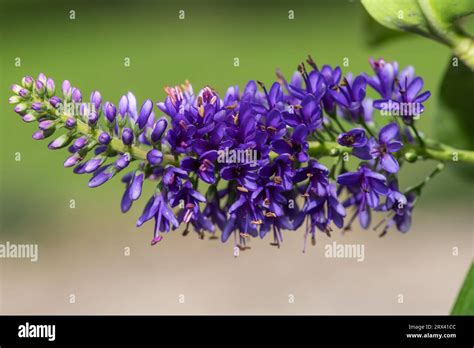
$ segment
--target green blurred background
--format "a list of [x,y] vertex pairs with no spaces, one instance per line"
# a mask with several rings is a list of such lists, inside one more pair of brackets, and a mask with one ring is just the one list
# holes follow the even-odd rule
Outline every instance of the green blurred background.
[[[36,76],[40,71],[54,78],[58,88],[62,79],[69,79],[87,98],[92,90],[99,90],[105,100],[117,102],[122,94],[132,90],[140,101],[150,98],[156,101],[164,99],[163,87],[190,80],[195,91],[208,84],[223,94],[229,85],[243,85],[250,79],[258,79],[269,85],[274,81],[276,67],[289,77],[301,61],[310,53],[318,64],[342,65],[344,57],[349,58],[349,67],[343,67],[344,72],[369,72],[368,57],[384,57],[387,61],[397,60],[400,66],[413,65],[432,95],[420,122],[420,130],[432,136],[432,115],[436,110],[438,88],[450,56],[449,50],[437,43],[414,35],[401,39],[395,39],[377,47],[368,45],[367,17],[360,2],[342,0],[298,1],[46,1],[2,0],[0,14],[1,39],[0,43],[1,157],[1,240],[40,243],[40,262],[35,266],[19,261],[3,261],[3,311],[8,312],[117,312],[119,307],[98,307],[93,304],[101,289],[90,289],[90,306],[68,309],[47,296],[61,288],[60,298],[73,289],[74,282],[87,285],[92,279],[112,277],[110,284],[135,273],[138,278],[135,283],[118,283],[128,289],[134,289],[137,282],[142,282],[141,292],[148,295],[149,279],[159,275],[160,266],[149,266],[156,262],[170,270],[166,284],[184,286],[186,279],[176,280],[197,260],[179,261],[187,257],[196,257],[209,269],[213,262],[225,264],[227,278],[232,271],[250,274],[249,267],[234,265],[230,245],[221,245],[213,241],[199,242],[193,235],[183,239],[177,232],[155,250],[148,247],[152,226],[143,227],[140,234],[134,229],[134,222],[146,201],[142,199],[127,216],[120,213],[119,204],[123,186],[117,179],[97,189],[87,189],[88,177],[76,175],[62,166],[66,151],[49,151],[44,143],[31,140],[35,125],[23,123],[7,102],[10,84],[19,82],[24,75]],[[374,231],[356,231],[360,235],[340,240],[356,242],[369,235],[373,248],[396,277],[401,266],[420,271],[408,277],[418,278],[430,271],[418,265],[428,266],[441,254],[446,257],[442,263],[452,279],[446,281],[443,300],[423,307],[383,307],[383,300],[373,302],[373,312],[430,312],[447,312],[469,263],[472,243],[472,184],[445,170],[426,189],[415,214],[416,224],[406,237],[392,230],[395,237],[378,240]],[[307,263],[324,253],[321,249],[301,258],[298,240],[292,249],[290,242],[277,252],[258,240],[251,251],[243,257],[256,263],[262,257],[279,264],[297,254],[298,262]],[[117,256],[126,245],[132,245],[144,256],[122,276],[120,264],[102,270],[100,262],[110,263],[111,253]],[[417,183],[435,166],[433,162],[414,164],[401,173],[402,186]],[[299,312],[366,312],[366,306],[323,307],[314,304],[300,307]],[[37,301],[25,303],[14,296],[20,285],[38,288],[39,299],[45,299],[41,308]],[[214,308],[202,299],[202,306],[186,310],[200,312],[226,310],[232,313],[258,311],[260,307],[234,307],[230,305]],[[410,237],[417,241],[413,255],[417,262],[401,258],[414,245]],[[450,254],[454,245],[463,251],[462,257],[454,258]],[[269,304],[260,309],[264,312],[285,312]],[[367,279],[382,276],[383,269],[374,268]],[[148,306],[139,307],[138,302],[128,310],[147,312]],[[393,250],[393,264],[382,257]],[[295,20],[288,20],[288,10],[294,10]],[[185,10],[185,20],[178,19],[179,10]],[[68,207],[71,199],[77,201],[75,210]],[[123,66],[125,57],[130,57],[130,67]],[[431,240],[438,240],[438,250],[430,245]],[[345,269],[345,265],[335,265],[334,272]],[[234,67],[234,57],[239,57],[240,67]],[[21,67],[14,67],[17,56],[21,59]],[[81,281],[74,281],[74,272],[79,272]],[[21,161],[15,161],[16,152],[21,152]],[[187,311],[170,307],[168,312]],[[75,20],[69,19],[71,10],[75,11]],[[339,280],[334,279],[333,294]],[[34,287],[27,279],[36,279]],[[161,312],[152,306],[150,312]],[[210,290],[202,284],[203,292]],[[273,276],[280,279],[276,271]]]

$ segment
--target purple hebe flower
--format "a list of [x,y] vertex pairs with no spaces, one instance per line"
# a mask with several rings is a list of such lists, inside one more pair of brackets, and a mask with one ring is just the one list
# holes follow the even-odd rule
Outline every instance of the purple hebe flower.
[[[373,108],[379,108],[384,100],[400,103],[423,102],[428,98],[430,92],[420,93],[423,83],[410,66],[399,73],[397,64],[370,60],[376,76],[347,74],[341,83],[341,68],[324,65],[320,70],[312,59],[307,59],[311,72],[301,63],[289,83],[278,73],[278,80],[268,90],[263,83],[251,80],[240,93],[238,86],[230,86],[222,99],[209,85],[196,93],[187,81],[182,86],[166,87],[167,98],[155,105],[167,115],[156,120],[151,99],[145,100],[138,111],[136,97],[130,92],[120,98],[116,106],[111,102],[103,102],[99,91],[91,92],[90,103],[81,103],[81,114],[73,116],[62,112],[62,100],[54,95],[54,82],[42,74],[36,79],[25,77],[21,84],[12,86],[13,96],[9,100],[25,122],[39,121],[39,130],[32,135],[34,139],[43,139],[62,129],[67,131],[49,144],[54,149],[67,146],[70,153],[64,162],[64,167],[73,167],[74,174],[92,173],[89,183],[90,188],[100,186],[125,168],[132,168],[122,179],[125,185],[120,208],[124,213],[141,197],[145,179],[157,182],[155,190],[137,223],[137,227],[154,217],[155,225],[152,246],[163,239],[161,233],[175,229],[183,222],[186,226],[184,234],[192,227],[202,239],[205,232],[215,233],[217,226],[221,231],[221,240],[225,243],[233,233],[234,250],[245,250],[248,238],[273,234],[273,245],[279,246],[283,239],[283,230],[295,230],[306,221],[305,244],[308,235],[315,243],[315,232],[319,230],[329,235],[333,225],[342,229],[347,207],[355,210],[347,226],[357,217],[363,228],[369,227],[372,211],[386,212],[384,232],[393,225],[403,232],[409,228],[416,195],[411,192],[404,195],[391,185],[387,187],[387,177],[395,180],[401,164],[397,161],[403,140],[408,146],[417,142],[405,128],[400,129],[396,123],[390,123],[379,130],[377,137],[366,138],[374,132],[376,125],[372,120]],[[340,158],[341,147],[352,147],[351,154],[363,161],[355,172],[346,172],[346,165]],[[65,80],[61,86],[65,102],[82,102],[81,91]],[[318,156],[334,156],[335,160],[330,170],[309,154]],[[367,83],[384,98],[374,102],[365,96]],[[365,127],[344,130],[346,122],[360,124]],[[235,153],[252,153],[252,159],[239,159]],[[106,122],[98,122],[101,106]]]
[[337,183],[341,185],[346,186],[362,193],[361,202],[362,206],[366,203],[372,208],[377,207],[380,201],[380,195],[386,196],[389,191],[386,182],[386,178],[382,174],[374,172],[365,165],[361,165],[356,172],[349,172],[341,174],[337,177]]
[[338,136],[337,141],[340,145],[350,147],[358,148],[363,147],[367,144],[367,140],[365,130],[360,128],[355,128],[347,132],[343,133],[342,133]]
[[397,152],[402,148],[403,144],[399,141],[399,129],[397,123],[390,123],[380,129],[378,136],[378,140],[371,138],[367,144],[363,147],[354,148],[352,154],[359,158],[366,160],[375,159],[380,160],[380,167],[390,173],[396,173],[399,169],[399,165],[397,159],[391,154]]

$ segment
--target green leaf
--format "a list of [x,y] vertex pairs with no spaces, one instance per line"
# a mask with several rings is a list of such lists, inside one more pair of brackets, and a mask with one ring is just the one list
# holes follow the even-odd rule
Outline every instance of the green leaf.
[[458,18],[474,13],[474,0],[458,0],[454,1],[438,0],[362,0],[362,3],[370,15],[378,22],[388,28],[398,30],[416,33],[440,42],[448,46],[453,50],[454,54],[458,56],[472,69],[474,69],[474,39],[465,33],[459,25]]
[[[433,125],[436,138],[440,141],[454,147],[469,150],[474,150],[474,119],[472,110],[474,91],[474,74],[462,61],[457,60],[458,66],[453,66],[455,57],[452,57],[449,63],[442,82],[439,92],[438,108],[433,118],[434,123]],[[474,166],[466,164],[457,164],[453,166],[457,172],[468,180],[474,178]]]
[[463,285],[460,291],[451,312],[451,315],[474,315],[474,264],[471,263],[470,269],[466,277]]
[[404,32],[387,28],[387,27],[381,25],[376,21],[366,12],[364,18],[363,22],[364,32],[364,37],[369,45],[374,46],[380,45],[398,38],[402,38],[408,36],[408,34]]

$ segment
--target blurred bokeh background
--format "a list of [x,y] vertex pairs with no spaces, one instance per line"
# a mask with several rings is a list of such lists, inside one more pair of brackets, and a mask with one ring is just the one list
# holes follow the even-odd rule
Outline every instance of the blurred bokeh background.
[[[422,132],[431,136],[439,85],[450,56],[448,48],[414,35],[375,46],[368,45],[367,16],[359,1],[334,0],[314,1],[180,1],[49,1],[1,0],[0,19],[1,96],[0,158],[0,243],[38,243],[40,259],[35,264],[28,260],[0,259],[0,314],[34,313],[161,314],[185,313],[208,314],[258,314],[289,313],[320,314],[448,314],[472,259],[473,205],[472,182],[447,169],[426,188],[415,213],[413,229],[405,235],[393,230],[382,239],[372,230],[335,231],[332,240],[321,234],[317,246],[302,254],[302,231],[286,232],[281,250],[270,246],[267,240],[253,240],[250,249],[234,259],[231,245],[215,240],[200,240],[192,233],[183,238],[178,230],[170,234],[158,245],[150,247],[152,224],[136,229],[135,222],[147,199],[142,199],[126,216],[120,213],[119,205],[123,187],[118,179],[94,190],[87,187],[87,178],[62,167],[65,151],[48,151],[45,144],[31,140],[35,125],[22,123],[7,102],[10,84],[19,82],[24,75],[36,76],[40,71],[56,79],[57,84],[67,78],[87,96],[93,90],[99,90],[104,98],[115,102],[130,89],[140,99],[164,99],[163,86],[179,84],[188,78],[196,90],[208,84],[223,94],[229,85],[244,85],[248,79],[258,79],[270,85],[274,80],[277,67],[288,77],[309,53],[320,64],[342,65],[344,57],[349,59],[349,67],[343,67],[344,72],[369,72],[368,57],[399,61],[400,66],[413,65],[432,95],[420,122]],[[340,243],[364,243],[365,261],[324,258],[324,245],[334,240]],[[435,162],[413,164],[401,174],[402,187],[419,182],[434,168]],[[178,19],[180,9],[185,11],[185,20]],[[123,66],[125,57],[130,58],[130,67]],[[234,67],[234,57],[239,57],[240,67]],[[294,21],[287,18],[290,10],[294,10]],[[15,67],[15,58],[21,58],[21,67]],[[288,295],[294,295],[295,303],[289,304]],[[21,153],[21,161],[15,161],[16,152]],[[75,209],[70,208],[70,199],[75,200]],[[124,248],[130,248],[130,256],[124,255]],[[453,248],[458,248],[460,254],[453,256]],[[70,303],[70,294],[75,295],[75,303]],[[75,19],[70,19],[71,11],[75,11]],[[398,303],[400,293],[405,299]],[[371,25],[369,31],[379,30]]]

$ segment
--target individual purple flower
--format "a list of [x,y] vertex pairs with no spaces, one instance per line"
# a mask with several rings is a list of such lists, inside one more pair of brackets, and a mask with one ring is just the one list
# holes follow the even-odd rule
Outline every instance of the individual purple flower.
[[180,168],[177,168],[171,165],[168,165],[165,169],[163,176],[162,182],[167,189],[171,192],[175,192],[178,191],[182,184],[182,180],[188,178],[186,171]]
[[77,88],[72,88],[72,92],[71,97],[72,101],[77,102],[75,103],[80,103],[82,100],[82,96],[81,91]]
[[226,166],[221,169],[220,174],[221,178],[228,181],[236,180],[241,187],[241,190],[248,190],[252,191],[257,189],[257,182],[258,175],[256,172],[256,168],[250,164],[241,164],[231,164]]
[[306,139],[308,132],[308,128],[304,125],[300,124],[300,125],[296,127],[290,139],[279,139],[272,142],[272,148],[276,153],[281,154],[288,153],[300,162],[305,162],[309,159],[308,153],[309,145]]
[[313,159],[311,159],[306,167],[300,168],[297,172],[294,178],[294,182],[298,183],[308,179],[308,184],[303,194],[306,198],[312,194],[318,197],[323,197],[327,196],[329,181],[328,176],[330,171],[324,166]]
[[356,172],[348,172],[341,174],[337,177],[337,183],[340,185],[347,186],[354,190],[360,190],[362,193],[361,202],[362,206],[366,203],[373,208],[377,207],[380,201],[380,195],[386,196],[389,191],[386,182],[386,178],[381,174],[374,172],[365,165],[361,165]]
[[311,94],[307,94],[303,99],[300,105],[292,108],[288,111],[283,113],[286,124],[292,127],[297,127],[300,125],[305,125],[310,133],[311,132],[321,127],[323,121],[319,104],[319,99]]
[[343,113],[347,120],[358,123],[361,121],[364,114],[363,101],[366,95],[366,88],[367,82],[364,76],[358,76],[353,79],[351,74],[348,74],[343,80],[336,90],[332,89],[330,91],[332,97],[341,108]]
[[396,87],[396,83],[398,76],[398,62],[386,63],[383,58],[379,58],[377,61],[370,57],[369,62],[376,75],[371,77],[365,74],[364,75],[366,78],[368,84],[375,90],[379,93],[382,98],[387,99],[391,99],[393,94]]
[[273,177],[273,181],[278,184],[282,186],[286,190],[290,190],[293,186],[293,177],[295,176],[296,172],[293,166],[293,162],[288,153],[277,156],[273,161],[259,169],[258,174],[262,177],[267,179]]
[[92,111],[88,116],[88,123],[91,127],[95,127],[97,124],[98,120],[98,116],[97,112]]
[[212,185],[215,181],[215,167],[214,162],[217,158],[218,154],[216,150],[211,150],[204,153],[197,159],[190,157],[184,158],[181,162],[181,168],[185,170],[189,173],[194,172],[205,182]]
[[167,199],[163,191],[160,193],[158,192],[153,195],[148,202],[142,214],[137,222],[137,227],[140,227],[142,224],[151,219],[154,218],[155,222],[154,232],[154,236],[152,240],[152,245],[162,239],[158,237],[160,232],[169,232],[172,225],[175,229],[180,225],[169,206]]
[[399,126],[395,123],[390,123],[380,129],[378,136],[378,140],[371,138],[366,145],[367,146],[354,148],[352,153],[357,157],[365,160],[378,159],[380,167],[390,173],[396,173],[399,169],[399,165],[397,159],[391,154],[397,152],[402,148],[403,144],[399,141]]
[[184,208],[178,216],[178,221],[188,223],[192,220],[198,219],[200,215],[199,207],[199,203],[206,202],[206,198],[202,194],[195,190],[190,182],[186,181],[182,186],[179,191],[171,195],[170,204],[171,207],[175,207],[182,202],[184,204]]
[[342,133],[338,136],[337,141],[340,145],[349,147],[353,147],[356,148],[365,146],[367,144],[367,140],[365,130],[361,128],[355,128],[348,131],[349,132]]

